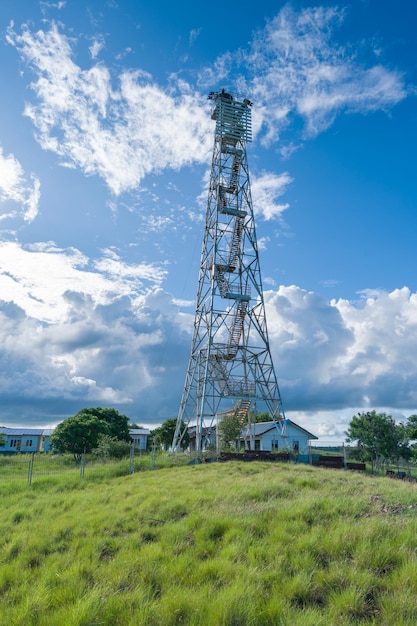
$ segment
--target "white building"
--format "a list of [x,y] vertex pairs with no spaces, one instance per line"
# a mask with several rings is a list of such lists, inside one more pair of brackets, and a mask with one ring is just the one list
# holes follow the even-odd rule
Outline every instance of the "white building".
[[240,435],[240,447],[248,450],[252,449],[261,451],[278,452],[288,452],[292,459],[304,462],[308,462],[309,458],[309,448],[311,440],[317,440],[318,437],[288,419],[285,419],[285,429],[283,434],[280,426],[278,426],[273,422],[261,422],[245,426]]
[[[236,450],[253,450],[287,454],[292,460],[307,463],[309,462],[309,455],[310,441],[319,439],[315,435],[288,419],[285,419],[285,428],[283,433],[281,427],[272,421],[255,423],[250,426],[246,425],[242,430],[238,441],[235,442]],[[203,429],[203,442],[205,451],[210,448],[215,449],[219,443],[216,438],[216,427]],[[194,425],[188,429],[190,439],[189,448],[191,452],[195,452],[195,444],[196,430]]]
[[142,451],[147,451],[147,440],[150,435],[150,430],[143,428],[133,428],[128,430],[133,443],[136,448]]

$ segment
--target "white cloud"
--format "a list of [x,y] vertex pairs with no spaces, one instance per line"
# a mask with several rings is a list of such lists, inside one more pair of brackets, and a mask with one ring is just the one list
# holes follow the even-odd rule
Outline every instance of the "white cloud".
[[345,439],[345,432],[352,417],[357,411],[354,407],[346,410],[320,411],[290,411],[285,415],[321,439],[317,445],[336,444],[341,444]]
[[329,305],[328,301],[321,296],[312,292],[308,292],[293,285],[288,287],[281,286],[277,291],[267,291],[265,295],[271,344],[279,347],[276,362],[279,376],[283,377],[291,387],[298,387],[299,383],[306,385],[306,391],[301,397],[308,395],[310,386],[318,390],[321,385],[327,385],[336,373],[341,356],[345,354],[348,347],[353,341],[352,330],[346,327],[338,309]]
[[60,1],[55,3],[53,2],[49,2],[45,0],[41,0],[40,5],[42,12],[46,13],[46,9],[55,9],[60,10],[66,6],[66,1]]
[[417,294],[412,294],[406,287],[389,293],[377,292],[358,302],[342,300],[328,302],[325,298],[294,286],[281,287],[277,291],[266,291],[268,324],[276,369],[284,395],[291,409],[304,410],[340,410],[345,407],[375,408],[380,407],[415,410],[417,406],[417,364],[415,357],[417,350]]
[[103,36],[96,38],[95,38],[92,44],[89,48],[90,53],[93,60],[96,59],[100,52],[104,47],[105,44]]
[[[397,406],[404,406],[404,402],[417,403],[417,367],[415,361],[417,345],[417,294],[412,294],[408,288],[404,287],[388,293],[382,291],[370,293],[358,307],[345,300],[338,300],[335,304],[348,325],[355,329],[355,340],[346,355],[352,375],[361,377],[364,385],[368,384],[372,390],[370,394],[371,401],[375,402],[374,395],[383,394],[386,402],[390,394],[401,401]],[[407,382],[412,381],[412,386]]]
[[201,26],[200,28],[194,29],[191,30],[189,36],[189,43],[191,47],[193,45],[200,34],[202,30]]
[[[52,244],[42,244],[25,249],[10,243],[0,245],[0,291],[3,295],[0,308],[0,421],[7,424],[7,405],[16,408],[30,421],[34,415],[44,415],[44,423],[51,423],[87,405],[108,404],[116,406],[138,421],[159,423],[167,417],[175,416],[184,382],[194,318],[192,303],[178,301],[162,289],[147,266],[137,268],[125,265],[114,250],[104,250],[103,263],[92,268],[89,259],[76,250],[61,250]],[[324,438],[342,439],[350,418],[358,410],[381,407],[388,412],[410,414],[417,410],[417,296],[407,289],[367,294],[357,302],[331,301],[293,285],[264,292],[271,350],[287,416]]]
[[[284,195],[293,180],[287,171],[280,174],[276,174],[272,172],[263,172],[259,175],[251,174],[251,191],[253,208],[256,218],[268,221],[280,219],[284,211],[289,208],[289,203],[279,203],[277,199]],[[196,200],[202,210],[206,209],[208,191],[210,182],[210,170],[206,170],[203,177],[201,186],[202,190]],[[257,241],[260,248],[267,243],[268,238]]]
[[[160,310],[154,312],[151,293],[135,307],[130,298],[116,298],[106,305],[96,305],[91,298],[81,293],[68,293],[66,297],[69,308],[67,317],[56,324],[45,324],[29,318],[15,305],[1,304],[0,309],[0,393],[1,401],[0,418],[2,423],[21,421],[27,424],[34,418],[44,424],[60,421],[85,406],[104,405],[116,406],[137,420],[143,415],[151,421],[162,421],[176,400],[185,373],[178,366],[178,357],[185,359],[190,345],[174,327],[175,316],[171,319]],[[172,308],[172,300],[167,293],[164,300],[159,298],[161,307]],[[167,352],[166,345],[169,336],[172,351]],[[13,408],[8,418],[11,397]],[[164,394],[160,394],[161,387],[166,387]]]
[[131,265],[121,261],[119,257],[111,255],[103,258],[94,262],[95,269],[104,275],[108,276],[112,281],[118,278],[125,280],[134,280],[136,285],[142,285],[142,280],[150,281],[154,283],[160,284],[166,276],[166,271],[151,263],[143,263],[136,265]]
[[361,64],[357,57],[357,52],[352,52],[333,42],[333,34],[344,20],[344,11],[336,7],[320,7],[304,9],[298,14],[287,5],[257,36],[246,59],[255,74],[250,84],[255,98],[261,101],[269,115],[264,118],[270,139],[276,136],[283,124],[288,123],[290,111],[305,118],[307,135],[313,136],[330,126],[336,114],[342,110],[364,112],[391,107],[407,96],[401,74],[378,65],[369,67]]
[[[297,12],[287,4],[275,18],[267,22],[265,28],[257,32],[248,48],[220,56],[212,66],[203,70],[200,75],[200,84],[209,85],[221,84],[226,80],[234,84],[239,93],[244,93],[255,102],[254,115],[254,135],[258,133],[263,125],[266,130],[262,141],[267,144],[277,141],[282,130],[292,122],[295,116],[300,116],[305,122],[304,134],[308,137],[313,137],[330,126],[338,113],[342,111],[363,113],[378,110],[387,110],[408,96],[402,73],[387,68],[380,64],[374,65],[360,61],[359,51],[364,42],[344,47],[336,42],[334,35],[345,19],[345,10],[337,7],[317,7],[304,9]],[[290,144],[284,151],[285,156],[295,148]],[[367,48],[372,52],[372,41]]]
[[[61,157],[61,165],[80,168],[85,174],[100,176],[115,195],[138,188],[144,177],[168,168],[178,169],[196,162],[207,163],[211,153],[213,130],[207,99],[173,74],[169,88],[162,88],[144,70],[122,71],[116,77],[104,63],[93,63],[105,41],[98,35],[90,48],[93,64],[85,70],[74,61],[77,40],[66,37],[53,22],[49,30],[30,31],[26,26],[20,35],[10,26],[6,38],[18,51],[36,77],[30,85],[36,99],[26,104],[25,113],[32,121],[37,131],[36,137],[43,149],[52,151]],[[364,112],[389,108],[407,96],[402,75],[379,65],[361,64],[355,53],[334,43],[334,32],[344,19],[344,12],[337,8],[316,7],[296,12],[287,6],[254,37],[247,50],[227,51],[201,72],[199,84],[212,86],[229,80],[240,93],[245,93],[254,100],[253,123],[255,135],[265,128],[262,139],[265,144],[277,140],[281,130],[289,125],[295,114],[305,119],[305,133],[311,137],[328,127],[340,111]],[[261,211],[265,219],[271,219],[286,209],[286,204],[276,205],[273,188],[269,188],[269,194]],[[296,149],[291,141],[283,150],[287,156]],[[245,68],[245,75],[239,75],[241,66]]]
[[[60,156],[64,165],[81,168],[86,175],[100,175],[115,195],[136,188],[145,175],[168,168],[176,169],[192,163],[208,161],[211,149],[213,129],[206,102],[184,82],[178,81],[174,93],[157,86],[149,75],[142,71],[124,71],[117,78],[117,86],[113,87],[110,71],[104,64],[96,64],[85,71],[73,61],[74,42],[60,32],[54,23],[50,30],[33,33],[26,27],[20,36],[9,27],[7,41],[14,45],[38,78],[30,84],[38,101],[26,105],[25,113],[37,128],[37,139],[43,149],[52,151]],[[92,52],[97,53],[97,45]]]
[[[75,249],[60,250],[52,243],[38,244],[26,249],[14,243],[1,243],[0,248],[0,397],[0,422],[18,421],[20,417],[27,424],[43,415],[43,424],[55,422],[85,406],[97,404],[113,404],[138,419],[139,406],[149,420],[162,421],[176,401],[185,374],[181,365],[189,351],[189,336],[183,329],[192,327],[192,317],[179,311],[172,297],[157,286],[165,274],[148,265],[130,266],[122,262],[114,250],[105,250],[102,262],[90,269],[91,264],[88,258]],[[13,404],[13,416],[8,418],[8,407]],[[162,386],[166,387],[164,394],[159,393]]]
[[288,159],[296,152],[302,147],[302,143],[297,145],[292,142],[288,143],[290,144],[285,144],[281,146],[280,151],[280,153],[283,159]]
[[270,241],[270,237],[260,237],[257,242],[258,244],[258,249],[259,251],[263,251],[266,250]]
[[277,199],[285,193],[292,180],[288,173],[285,172],[281,174],[264,173],[259,176],[253,177],[251,185],[254,210],[255,214],[268,221],[279,217],[290,206],[287,204],[281,204],[277,203]]
[[211,66],[206,67],[199,73],[198,82],[199,86],[205,89],[213,88],[214,85],[222,83],[224,79],[228,79],[235,63],[235,55],[230,52],[226,52],[218,57]]
[[160,285],[166,273],[157,265],[147,264],[129,265],[121,261],[115,253],[110,251],[105,252],[102,258],[92,264],[87,257],[74,248],[62,250],[56,247],[53,243],[33,245],[25,248],[14,242],[1,242],[0,247],[0,290],[4,301],[16,304],[30,317],[49,323],[57,323],[65,319],[71,306],[66,297],[66,292],[80,292],[88,296],[95,305],[107,305],[117,297],[125,295],[135,297],[151,285]]
[[40,197],[40,180],[34,175],[27,176],[19,162],[13,154],[3,155],[3,150],[0,146],[0,221],[18,218],[23,218],[23,220],[29,223],[35,219],[38,213],[38,208]]

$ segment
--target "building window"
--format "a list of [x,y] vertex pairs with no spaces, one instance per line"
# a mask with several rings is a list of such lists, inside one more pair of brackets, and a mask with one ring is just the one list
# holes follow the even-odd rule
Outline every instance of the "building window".
[[260,440],[258,439],[256,440],[255,441],[255,450],[260,450]]
[[278,450],[279,448],[279,443],[277,439],[272,439],[271,444],[271,449],[274,450]]
[[11,441],[10,439],[10,447],[12,447],[12,448],[17,446],[17,441],[16,439],[12,439]]
[[32,447],[33,440],[31,439],[27,439],[26,442],[26,447]]

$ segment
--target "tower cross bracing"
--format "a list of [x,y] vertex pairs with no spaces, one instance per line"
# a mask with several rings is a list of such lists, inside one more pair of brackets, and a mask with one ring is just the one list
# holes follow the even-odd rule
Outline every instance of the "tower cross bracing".
[[187,428],[194,427],[196,436],[196,455],[203,451],[205,436],[215,426],[218,414],[234,410],[243,403],[248,416],[251,403],[268,412],[282,432],[285,428],[285,424],[280,393],[270,351],[250,183],[246,146],[251,140],[251,102],[246,99],[239,101],[223,90],[209,95],[214,105],[212,119],[216,122],[209,189],[198,285],[191,351],[172,447],[174,451],[179,448]]

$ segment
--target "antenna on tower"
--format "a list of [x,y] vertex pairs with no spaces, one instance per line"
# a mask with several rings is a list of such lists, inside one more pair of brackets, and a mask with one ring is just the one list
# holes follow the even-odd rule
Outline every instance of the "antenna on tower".
[[195,452],[198,459],[205,446],[205,440],[215,428],[217,420],[227,412],[238,415],[242,425],[249,419],[251,405],[263,406],[285,438],[285,420],[280,393],[270,351],[249,175],[246,146],[252,139],[251,112],[252,103],[249,99],[237,100],[224,89],[208,93],[208,99],[213,101],[212,119],[216,121],[211,172],[200,266],[191,352],[172,447],[173,452],[178,450],[188,429],[195,444]]

